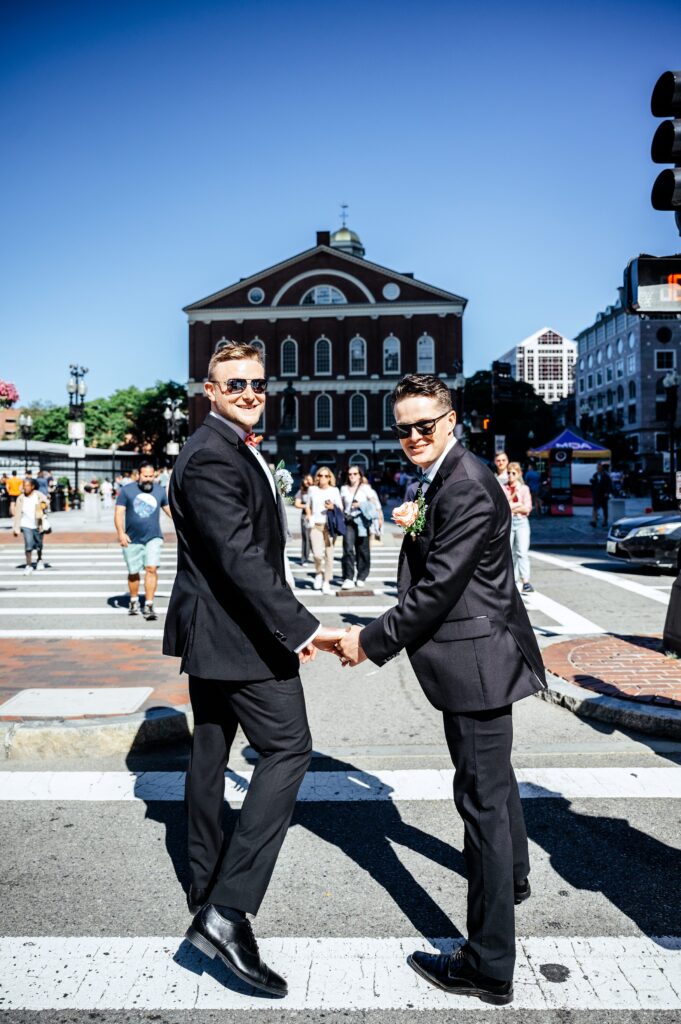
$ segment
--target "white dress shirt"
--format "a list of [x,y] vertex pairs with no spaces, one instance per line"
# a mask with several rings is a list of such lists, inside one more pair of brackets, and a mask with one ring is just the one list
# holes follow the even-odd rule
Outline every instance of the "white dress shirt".
[[437,460],[424,470],[428,480],[424,479],[421,484],[422,492],[425,495],[429,486],[433,481],[437,473],[448,454],[457,442],[456,438],[453,434],[444,450]]

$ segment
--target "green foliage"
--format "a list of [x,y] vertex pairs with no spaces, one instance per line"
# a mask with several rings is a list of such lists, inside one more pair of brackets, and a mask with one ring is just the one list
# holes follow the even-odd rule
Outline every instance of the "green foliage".
[[[158,382],[152,387],[142,390],[133,386],[115,391],[109,398],[97,398],[85,402],[85,422],[86,444],[91,447],[108,448],[113,444],[124,450],[137,451],[162,456],[167,437],[166,425],[163,415],[165,398],[183,399],[186,416],[186,388],[175,381]],[[64,443],[68,443],[68,406],[38,403],[29,410],[34,420],[34,438],[38,440]]]

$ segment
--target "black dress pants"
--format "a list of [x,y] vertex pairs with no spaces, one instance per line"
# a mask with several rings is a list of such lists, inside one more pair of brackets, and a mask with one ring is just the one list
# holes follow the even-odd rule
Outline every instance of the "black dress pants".
[[491,977],[501,981],[512,980],[515,961],[515,930],[514,883],[525,879],[530,871],[527,837],[517,782],[511,765],[512,729],[512,704],[498,709],[471,713],[444,713],[445,734],[455,770],[454,785],[454,801],[464,824],[464,854],[468,876],[467,930],[467,953],[473,967]]
[[368,535],[363,537],[359,535],[357,527],[354,522],[346,520],[346,532],[343,538],[342,573],[344,579],[354,579],[355,563],[357,567],[357,581],[364,581],[368,577],[370,569],[370,539]]
[[[188,821],[188,847],[191,884],[198,888],[209,888],[209,901],[256,915],[266,891],[295,807],[297,792],[310,762],[312,746],[300,678],[251,682],[243,684],[189,676],[189,690],[194,719],[194,732],[185,792]],[[249,743],[260,755],[232,835],[225,841],[222,830],[225,771],[238,724],[242,727]]]

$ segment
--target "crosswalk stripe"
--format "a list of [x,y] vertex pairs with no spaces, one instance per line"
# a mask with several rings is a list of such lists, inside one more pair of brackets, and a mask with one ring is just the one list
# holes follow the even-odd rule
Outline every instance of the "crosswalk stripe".
[[[72,607],[68,606],[52,607],[34,607],[30,608],[24,607],[0,608],[0,617],[9,617],[28,616],[32,618],[48,616],[61,616],[74,615],[79,617],[107,615],[118,615],[127,614],[127,606],[116,607],[109,605],[103,605],[99,607]],[[165,614],[166,609],[158,607],[157,614]]]
[[[217,1010],[266,1008],[272,1004],[235,981],[233,975],[217,961],[208,970],[210,961],[180,936],[116,937],[66,936],[19,936],[0,938],[0,1007],[4,1010],[136,1010]],[[518,937],[513,1010],[675,1010],[681,1008],[681,941],[678,937],[580,936]],[[424,982],[405,964],[406,958],[415,948],[435,953],[450,950],[458,943],[450,939],[425,939],[415,936],[382,938],[273,937],[258,940],[263,957],[288,979],[289,995],[277,1005],[282,1010],[449,1010],[492,1010],[488,1004],[446,994]],[[555,982],[555,973],[541,972],[544,967],[561,968],[562,985]]]
[[[170,802],[184,799],[185,772],[174,772],[6,771],[0,773],[0,801],[108,801],[127,802],[141,800]],[[681,799],[681,767],[643,767],[639,768],[538,768],[518,769],[516,773],[522,799]],[[402,769],[365,772],[352,769],[344,772],[307,772],[297,796],[300,802],[442,801],[452,799],[454,773],[452,769]],[[250,769],[239,773],[227,771],[225,799],[234,804],[242,803],[253,773]]]
[[594,570],[579,564],[572,563],[564,559],[538,552],[530,552],[531,556],[535,559],[570,571],[628,591],[666,605],[670,602],[668,595],[658,593],[655,588],[623,578],[606,570]]
[[533,610],[540,611],[559,624],[555,627],[550,627],[548,631],[555,634],[580,635],[602,634],[606,630],[564,605],[535,590],[532,594],[522,595],[528,611]]

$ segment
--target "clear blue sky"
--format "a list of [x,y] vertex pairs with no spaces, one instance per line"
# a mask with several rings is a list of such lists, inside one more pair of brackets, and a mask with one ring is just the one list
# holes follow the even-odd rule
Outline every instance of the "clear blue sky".
[[649,94],[660,71],[681,66],[681,5],[677,0],[547,3],[346,2],[196,2],[28,3],[4,6],[0,33],[2,260],[0,279],[0,376],[15,381],[23,399],[63,401],[69,361],[87,364],[91,398],[132,383],[145,386],[160,378],[186,379],[187,326],[180,307],[314,244],[315,230],[337,227],[339,202],[350,203],[349,223],[362,236],[369,258],[469,297],[464,323],[465,371],[470,374],[545,323],[571,337],[614,298],[626,260],[641,251],[668,253],[681,248],[672,215],[653,212],[648,195],[656,173],[648,154],[655,123],[649,112]]

